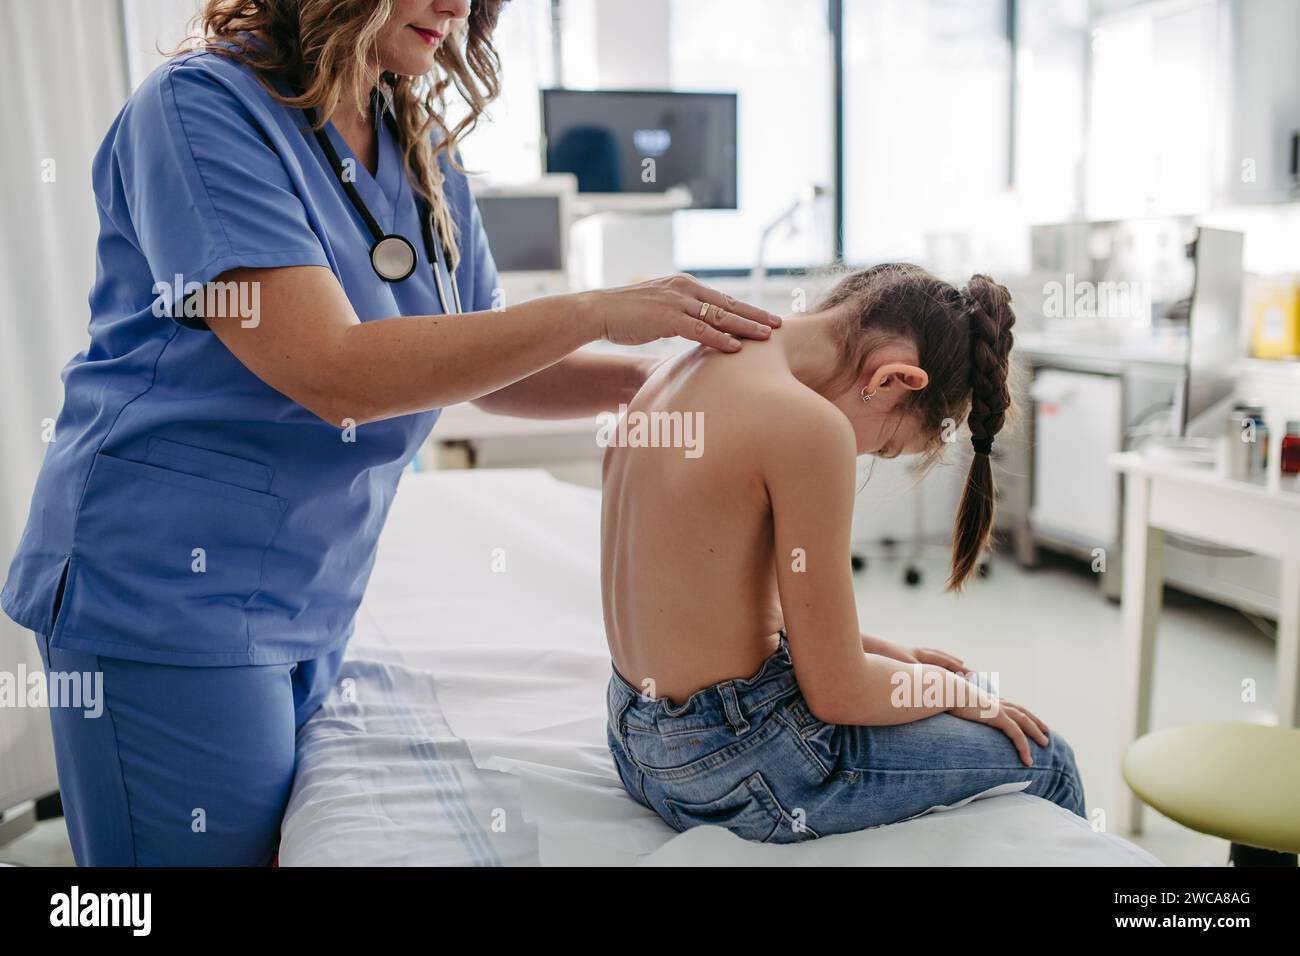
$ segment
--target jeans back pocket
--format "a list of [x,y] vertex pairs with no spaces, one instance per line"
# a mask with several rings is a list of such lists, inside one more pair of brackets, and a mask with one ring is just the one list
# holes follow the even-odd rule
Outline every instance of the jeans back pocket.
[[782,844],[795,843],[817,838],[818,834],[806,825],[802,811],[788,812],[782,807],[760,772],[755,771],[718,799],[702,803],[693,803],[673,798],[664,798],[664,803],[669,821],[679,832],[698,826],[720,826],[747,840]]

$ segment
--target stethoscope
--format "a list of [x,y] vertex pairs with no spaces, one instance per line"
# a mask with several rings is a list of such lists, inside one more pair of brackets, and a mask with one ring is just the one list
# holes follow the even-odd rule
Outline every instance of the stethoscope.
[[[342,162],[324,127],[316,127],[314,110],[308,107],[304,111],[317,140],[341,186],[373,237],[370,253],[371,268],[386,282],[399,282],[408,278],[416,269],[417,253],[412,243],[401,234],[385,233],[364,202],[354,183],[345,175]],[[421,210],[422,234],[426,255],[431,265],[440,305],[444,314],[459,314],[462,310],[458,286],[450,260],[437,236],[430,214]],[[440,264],[445,268],[451,291],[450,308]],[[391,122],[391,114],[384,110],[385,117]]]

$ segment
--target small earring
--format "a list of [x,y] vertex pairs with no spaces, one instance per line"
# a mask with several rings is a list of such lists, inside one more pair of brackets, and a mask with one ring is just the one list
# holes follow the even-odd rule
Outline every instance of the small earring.
[[869,403],[871,399],[876,393],[877,389],[873,389],[869,394],[865,385],[859,394],[864,403]]

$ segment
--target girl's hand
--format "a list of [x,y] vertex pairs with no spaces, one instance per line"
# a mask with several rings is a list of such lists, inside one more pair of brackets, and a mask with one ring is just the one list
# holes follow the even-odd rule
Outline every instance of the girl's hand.
[[578,294],[584,320],[589,322],[593,337],[624,345],[644,344],[663,338],[679,336],[722,351],[735,352],[741,347],[740,338],[765,339],[782,323],[780,317],[701,284],[691,276],[680,274],[625,287]]
[[972,685],[977,694],[975,705],[951,708],[948,712],[960,718],[987,724],[1005,733],[1015,747],[1023,764],[1033,766],[1027,735],[1044,747],[1049,746],[1046,725],[1028,710],[987,693]]
[[961,675],[967,674],[970,670],[960,659],[943,651],[927,648],[908,648],[896,643],[862,634],[863,649],[865,653],[872,653],[910,664],[929,664],[938,666]]
[[948,653],[940,650],[928,648],[913,648],[913,654],[920,663],[936,665],[958,674],[964,674],[970,671],[963,661]]

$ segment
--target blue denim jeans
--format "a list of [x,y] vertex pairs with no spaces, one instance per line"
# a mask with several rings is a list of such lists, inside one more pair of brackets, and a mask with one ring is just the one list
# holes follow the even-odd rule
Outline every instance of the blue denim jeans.
[[728,680],[697,692],[681,705],[645,698],[615,671],[608,685],[608,739],[617,769],[628,792],[679,831],[702,825],[719,825],[748,840],[785,844],[897,822],[970,798],[998,785],[1027,781],[1026,793],[1040,796],[1084,817],[1084,793],[1071,748],[1058,733],[1049,733],[1049,747],[1029,741],[1034,766],[1023,766],[1009,738],[996,728],[943,713],[907,724],[869,727],[827,724],[813,717],[798,687],[785,639],[750,680]]

